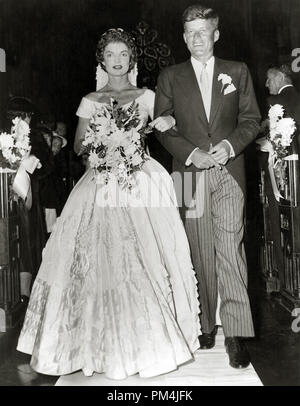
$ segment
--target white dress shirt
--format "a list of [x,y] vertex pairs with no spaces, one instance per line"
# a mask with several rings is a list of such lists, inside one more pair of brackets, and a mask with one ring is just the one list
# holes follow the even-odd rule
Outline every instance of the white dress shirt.
[[[214,72],[215,58],[216,57],[212,56],[206,62],[206,70],[208,75],[209,85],[209,89],[210,95],[212,92],[213,78]],[[191,57],[191,63],[193,67],[197,80],[199,88],[200,89],[201,89],[200,82],[200,78],[201,72],[203,68],[203,63],[199,61],[193,57]],[[191,158],[191,157],[195,150],[199,149],[197,146],[191,153],[187,159],[185,163],[186,166],[188,166],[192,163]],[[227,142],[229,144],[230,148],[230,158],[235,156],[235,154],[233,148],[231,144],[228,140],[224,139],[223,141]],[[208,120],[209,122],[209,117]]]

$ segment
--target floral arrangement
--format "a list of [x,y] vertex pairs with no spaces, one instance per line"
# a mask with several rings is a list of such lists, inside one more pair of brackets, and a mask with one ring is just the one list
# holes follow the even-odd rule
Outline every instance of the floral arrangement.
[[268,115],[269,119],[269,132],[267,137],[272,145],[276,160],[279,161],[286,157],[289,153],[288,148],[291,144],[294,135],[296,130],[296,124],[293,118],[287,117],[283,117],[285,112],[283,106],[279,104],[276,104],[270,107]]
[[287,160],[291,160],[298,159],[298,157],[292,154],[290,148],[296,129],[296,122],[290,117],[284,117],[285,113],[283,106],[279,104],[271,106],[268,113],[268,131],[266,135],[266,140],[267,142],[266,146],[269,153],[269,166],[273,168],[271,175],[274,179],[277,185],[277,190],[273,188],[275,196],[279,202],[279,198],[288,198],[288,189],[287,187],[289,180]]
[[31,149],[29,137],[30,129],[27,123],[19,117],[16,117],[12,122],[13,124],[11,129],[11,133],[1,132],[0,135],[0,158],[1,166],[16,168],[19,166],[20,161],[22,161],[25,157],[29,155]]
[[89,124],[82,144],[86,149],[90,165],[101,174],[100,180],[106,184],[113,176],[121,187],[131,189],[134,183],[133,173],[141,169],[144,162],[148,159],[144,147],[146,134],[153,130],[149,128],[142,128],[143,123],[140,121],[138,106],[134,100],[127,109],[118,106],[118,102],[111,98],[110,104],[103,105],[98,109],[91,119]]

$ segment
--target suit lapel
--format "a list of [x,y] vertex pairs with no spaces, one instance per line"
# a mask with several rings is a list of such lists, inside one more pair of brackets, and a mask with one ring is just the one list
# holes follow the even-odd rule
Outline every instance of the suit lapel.
[[201,92],[199,88],[198,82],[192,65],[190,60],[188,60],[181,73],[181,82],[184,87],[184,90],[187,95],[190,100],[191,98],[191,103],[195,103],[195,107],[199,112],[199,116],[204,123],[208,126],[208,121],[206,115],[202,98]]
[[213,78],[212,91],[212,98],[211,103],[210,118],[209,122],[211,126],[215,118],[221,102],[223,98],[222,89],[222,85],[221,81],[218,81],[218,77],[221,72],[222,74],[222,65],[220,60],[216,57],[215,56],[215,61]]

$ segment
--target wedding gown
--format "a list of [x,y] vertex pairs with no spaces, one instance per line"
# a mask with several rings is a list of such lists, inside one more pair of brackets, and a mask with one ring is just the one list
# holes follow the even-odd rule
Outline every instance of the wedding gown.
[[[103,373],[111,379],[123,379],[138,372],[141,377],[151,377],[174,370],[179,365],[193,358],[193,354],[199,346],[198,337],[200,333],[199,316],[199,306],[195,274],[192,266],[187,238],[176,205],[171,177],[159,163],[149,157],[140,173],[150,182],[152,191],[169,203],[156,208],[133,204],[122,207],[112,207],[99,204],[99,197],[105,188],[109,192],[111,185],[104,186],[96,183],[93,168],[87,171],[73,189],[44,250],[42,263],[33,287],[23,327],[19,339],[17,349],[32,355],[31,365],[37,372],[53,375],[68,374],[81,369]],[[135,100],[139,106],[139,114],[144,122],[153,114],[154,92],[147,90]],[[90,118],[100,103],[83,98],[76,115],[81,117]],[[137,187],[139,192],[136,199],[144,200],[146,191],[144,183]]]

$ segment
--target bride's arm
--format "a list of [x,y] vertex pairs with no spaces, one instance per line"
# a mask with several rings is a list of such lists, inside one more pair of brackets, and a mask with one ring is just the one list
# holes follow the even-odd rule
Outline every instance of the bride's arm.
[[88,124],[89,124],[89,120],[90,119],[86,118],[79,117],[77,128],[75,134],[74,147],[73,145],[74,150],[77,155],[82,155],[84,152],[85,148],[82,144],[82,142],[84,139]]
[[149,126],[161,132],[164,132],[171,129],[175,129],[176,121],[174,117],[173,118],[172,113],[173,112],[169,111],[169,115],[165,114],[160,116],[153,120],[154,110],[155,98],[155,94],[152,90],[148,89],[145,93],[145,97],[147,102],[148,108],[148,113],[152,121],[149,124]]

